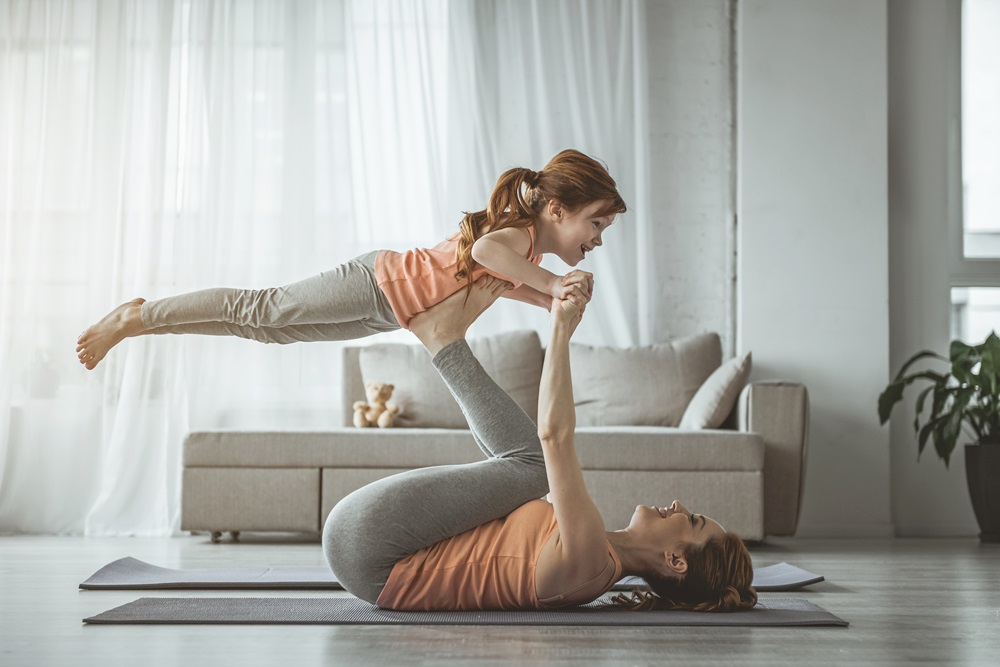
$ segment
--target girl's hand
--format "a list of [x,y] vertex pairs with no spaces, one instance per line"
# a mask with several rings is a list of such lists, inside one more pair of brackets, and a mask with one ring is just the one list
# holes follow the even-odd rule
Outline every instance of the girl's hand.
[[570,288],[577,285],[587,302],[591,300],[593,292],[594,280],[593,274],[589,272],[578,270],[574,270],[562,277],[560,293],[557,298],[565,299],[571,292]]
[[564,299],[553,299],[552,320],[553,325],[567,325],[570,337],[582,319],[586,306],[586,301],[578,287],[574,287],[573,291]]

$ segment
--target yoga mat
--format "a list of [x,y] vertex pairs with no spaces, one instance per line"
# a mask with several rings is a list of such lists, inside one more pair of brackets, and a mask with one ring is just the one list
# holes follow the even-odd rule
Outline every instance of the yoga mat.
[[604,598],[584,606],[552,611],[463,611],[409,612],[382,610],[365,601],[354,598],[142,598],[83,620],[89,624],[222,624],[477,625],[650,626],[845,626],[849,623],[805,599],[764,599],[751,610],[731,613],[714,613],[675,611],[634,611],[603,606]]
[[[80,589],[284,589],[288,590],[303,589],[338,590],[342,588],[327,567],[281,567],[196,569],[182,570],[159,567],[131,557],[125,557],[106,565],[81,584]],[[755,569],[754,586],[760,592],[790,590],[821,581],[823,577],[784,562]],[[636,577],[626,577],[616,583],[612,590],[630,590],[637,586],[644,586],[643,580]]]

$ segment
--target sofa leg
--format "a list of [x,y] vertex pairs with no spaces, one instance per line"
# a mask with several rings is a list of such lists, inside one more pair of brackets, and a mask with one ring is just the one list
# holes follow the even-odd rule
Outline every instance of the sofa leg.
[[239,541],[240,531],[230,531],[230,535],[233,541]]
[[218,543],[221,541],[222,533],[221,531],[212,531],[210,536],[212,543]]

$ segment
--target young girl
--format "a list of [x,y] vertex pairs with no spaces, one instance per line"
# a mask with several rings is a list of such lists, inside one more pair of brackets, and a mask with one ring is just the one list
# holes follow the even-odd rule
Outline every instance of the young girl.
[[602,234],[626,207],[613,179],[599,162],[575,150],[565,150],[556,155],[540,173],[522,167],[509,170],[500,176],[485,210],[466,214],[457,233],[431,249],[415,249],[402,253],[384,250],[367,253],[327,272],[283,287],[255,290],[213,288],[152,301],[137,298],[116,308],[78,337],[77,353],[81,363],[92,370],[116,344],[128,337],[144,334],[183,334],[232,335],[267,343],[353,339],[407,327],[411,318],[487,274],[502,278],[513,285],[505,296],[550,309],[553,299],[562,299],[571,292],[580,291],[588,301],[592,295],[593,275],[576,269],[560,277],[539,266],[543,254],[553,253],[572,268],[602,242]]

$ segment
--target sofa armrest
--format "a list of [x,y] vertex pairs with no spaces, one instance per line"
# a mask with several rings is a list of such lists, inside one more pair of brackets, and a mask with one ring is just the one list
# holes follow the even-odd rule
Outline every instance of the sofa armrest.
[[342,427],[353,427],[353,406],[354,402],[365,399],[364,383],[360,367],[361,346],[344,346],[341,352],[341,383]]
[[736,430],[755,433],[761,436],[765,444],[764,481],[765,534],[777,536],[794,535],[797,528],[803,492],[809,428],[809,403],[807,390],[803,384],[781,381],[758,381],[746,386],[738,399],[736,411]]

